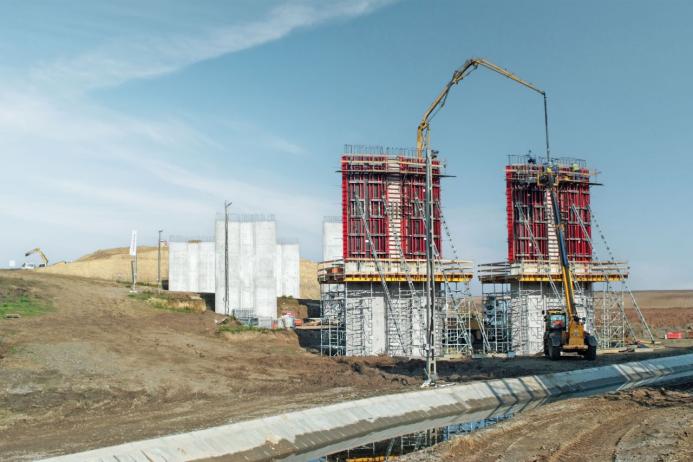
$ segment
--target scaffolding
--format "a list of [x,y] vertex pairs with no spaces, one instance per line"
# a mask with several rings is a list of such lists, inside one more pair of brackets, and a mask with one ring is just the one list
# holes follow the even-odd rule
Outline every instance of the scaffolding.
[[[494,352],[522,355],[533,355],[543,351],[544,313],[549,309],[563,308],[563,287],[556,284],[560,281],[560,266],[557,260],[557,242],[551,238],[553,218],[552,204],[548,196],[542,198],[541,205],[546,210],[538,210],[523,203],[520,197],[515,194],[512,206],[516,208],[512,230],[525,237],[527,242],[522,247],[530,249],[536,260],[528,260],[480,265],[479,276],[482,283],[482,301],[485,311],[486,330],[494,332],[498,339],[491,343]],[[577,314],[585,321],[586,329],[590,332],[594,324],[594,310],[590,275],[592,262],[584,260],[579,272],[572,268],[575,285],[575,300]],[[544,236],[543,245],[537,238],[537,234]]]
[[[418,208],[425,191],[423,164],[414,151],[373,146],[347,146],[342,157],[343,259],[320,263],[318,268],[322,305],[321,350],[324,354],[362,356],[378,354],[416,358],[426,357],[426,337],[427,317],[425,288],[426,278],[425,241],[426,231],[423,210]],[[437,249],[435,281],[436,299],[435,318],[437,351],[471,354],[473,342],[470,326],[473,316],[468,308],[471,300],[468,284],[472,276],[471,262],[442,259]],[[440,180],[442,164],[436,161],[434,168],[434,210],[434,241],[438,250],[441,244]]]
[[[460,260],[442,211],[439,214],[441,224],[446,236],[449,247],[454,256],[453,260],[443,260],[438,245],[434,242],[433,248],[435,263],[441,270],[443,281],[443,304],[441,316],[443,320],[443,356],[448,358],[458,356],[471,356],[476,353],[482,355],[491,350],[486,333],[483,318],[480,310],[473,301],[469,281],[457,282],[451,282],[446,275],[466,271],[459,264]],[[420,214],[423,215],[423,204],[417,201],[415,205]]]
[[347,306],[346,285],[342,283],[329,283],[320,285],[321,295],[321,315],[320,348],[321,354],[331,356],[342,356],[346,354],[346,322]]
[[[655,339],[634,295],[627,282],[628,268],[622,268],[615,264],[613,277],[604,277],[601,283],[601,288],[596,306],[599,312],[596,317],[595,334],[598,340],[599,347],[604,349],[625,347],[629,340],[636,343],[638,336],[627,316],[625,310],[624,295],[627,293],[631,299],[636,316],[640,326],[642,335],[647,338],[650,342],[654,343]],[[600,236],[602,246],[606,251],[609,258],[608,262],[614,263],[615,259],[604,233],[589,205],[586,209],[591,221]],[[586,224],[580,219],[579,224],[584,229]],[[594,243],[590,241],[595,257]]]
[[[504,262],[479,265],[479,277],[482,283],[482,302],[484,309],[484,322],[491,351],[524,355],[537,353],[543,350],[544,311],[554,308],[563,308],[564,301],[555,235],[553,211],[550,195],[536,184],[537,174],[546,167],[541,159],[534,159],[529,156],[510,156],[506,172],[506,186],[508,225],[508,261]],[[588,169],[584,160],[569,158],[552,159],[551,165],[561,177],[558,194],[566,239],[566,249],[575,286],[575,298],[577,315],[585,321],[585,330],[595,335],[600,349],[620,348],[626,345],[629,337],[635,339],[636,334],[626,315],[624,307],[624,294],[630,294],[643,335],[655,341],[627,282],[629,266],[624,262],[616,261],[590,206],[590,180],[597,172]],[[608,253],[609,260],[598,260],[593,237],[594,229],[598,232],[602,244]]]

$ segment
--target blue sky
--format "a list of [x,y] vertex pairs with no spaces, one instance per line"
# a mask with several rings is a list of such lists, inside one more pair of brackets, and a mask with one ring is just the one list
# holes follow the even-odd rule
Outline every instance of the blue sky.
[[[583,157],[599,171],[603,187],[594,187],[593,206],[617,257],[630,260],[634,288],[693,288],[693,246],[690,242],[693,157],[693,91],[689,82],[693,71],[693,4],[686,1],[651,2],[459,1],[323,1],[276,2],[238,1],[0,2],[0,157],[4,166],[0,196],[0,266],[12,259],[22,262],[24,250],[40,245],[52,260],[72,259],[99,248],[128,245],[130,229],[138,229],[141,241],[155,243],[157,228],[169,235],[211,235],[213,218],[228,198],[236,212],[274,213],[281,237],[299,239],[304,256],[319,259],[322,216],[339,214],[338,158],[344,143],[413,147],[420,115],[459,65],[472,56],[485,57],[546,90],[549,96],[552,151],[557,155]],[[543,151],[542,105],[538,95],[480,68],[451,93],[447,106],[432,122],[432,141],[454,175],[444,186],[444,208],[458,251],[476,262],[498,261],[505,257],[503,166],[507,155]]]

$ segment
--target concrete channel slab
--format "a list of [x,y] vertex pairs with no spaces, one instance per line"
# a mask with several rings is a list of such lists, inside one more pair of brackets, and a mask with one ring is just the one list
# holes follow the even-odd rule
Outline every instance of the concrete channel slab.
[[161,461],[172,462],[197,460],[254,461],[273,459],[306,460],[361,445],[431,428],[485,419],[538,406],[549,400],[600,393],[643,386],[651,386],[675,383],[693,382],[693,354],[688,354],[551,374],[469,383],[391,395],[384,395],[215,427],[46,459],[51,462],[79,462],[89,461],[118,462],[129,461],[140,462]]

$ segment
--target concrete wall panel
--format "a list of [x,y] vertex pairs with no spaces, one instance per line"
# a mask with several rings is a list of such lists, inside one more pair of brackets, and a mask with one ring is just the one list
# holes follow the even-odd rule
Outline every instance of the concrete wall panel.
[[215,293],[215,242],[169,242],[169,291],[178,292]]
[[298,244],[277,244],[275,264],[275,272],[277,284],[277,296],[289,296],[295,298],[300,298],[300,253]]
[[[276,224],[273,220],[245,218],[240,221],[229,221],[229,268],[228,281],[225,280],[225,228],[223,219],[216,221],[215,231],[216,239],[216,285],[215,312],[225,314],[234,314],[238,317],[254,317],[266,319],[276,319],[276,281],[275,270],[276,246]],[[225,282],[229,288],[229,313],[226,313],[225,302]]]
[[341,221],[325,220],[323,223],[323,261],[328,261],[342,259],[343,257],[343,242],[342,225]]

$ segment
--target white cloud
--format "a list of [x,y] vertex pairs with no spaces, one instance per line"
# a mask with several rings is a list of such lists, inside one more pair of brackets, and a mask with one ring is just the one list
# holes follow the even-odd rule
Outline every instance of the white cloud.
[[168,183],[187,190],[205,194],[218,200],[221,205],[221,200],[231,200],[235,205],[235,210],[243,212],[272,213],[284,224],[288,225],[291,229],[302,234],[319,234],[323,216],[330,214],[330,202],[320,197],[297,194],[265,183],[257,182],[252,183],[241,180],[236,177],[221,178],[209,172],[203,173],[197,173],[175,165],[162,162],[151,161],[142,164],[150,174]]
[[269,150],[292,155],[303,155],[307,152],[305,148],[283,137],[276,134],[270,133],[259,127],[246,121],[234,120],[223,122],[223,125],[234,132],[235,138],[245,140],[249,146],[241,146],[246,149],[251,148],[263,147]]
[[205,32],[195,36],[179,35],[164,37],[138,37],[134,40],[119,40],[101,48],[75,57],[59,60],[34,70],[31,76],[33,81],[41,85],[51,85],[56,81],[78,89],[85,89],[117,85],[129,80],[151,78],[174,72],[195,63],[255,47],[280,39],[299,29],[314,26],[330,20],[350,18],[365,14],[393,1],[391,0],[340,0],[327,2],[317,1],[306,1],[283,4],[270,10],[266,16],[258,20]]
[[[6,175],[0,202],[0,222],[14,224],[13,234],[40,237],[43,246],[51,247],[57,252],[70,251],[108,236],[122,237],[129,228],[156,229],[164,225],[172,234],[203,233],[210,229],[215,210],[220,208],[224,199],[233,200],[235,211],[275,213],[283,236],[295,236],[318,248],[321,218],[330,212],[329,202],[322,197],[297,194],[269,180],[263,180],[262,164],[226,175],[218,171],[216,159],[233,151],[228,142],[214,139],[177,117],[141,118],[111,110],[90,98],[89,91],[96,88],[118,85],[129,80],[155,77],[174,72],[189,65],[277,40],[294,31],[333,20],[361,15],[389,2],[385,0],[339,1],[330,2],[306,1],[283,5],[273,9],[262,19],[190,35],[135,37],[36,67],[22,81],[4,76],[0,90],[0,155]],[[236,123],[239,128],[235,141],[290,155],[304,155],[307,149],[292,141],[247,121]],[[0,242],[0,258],[18,258],[13,242]],[[60,242],[55,235],[76,232],[74,242]],[[190,166],[184,167],[171,159],[180,159]]]

